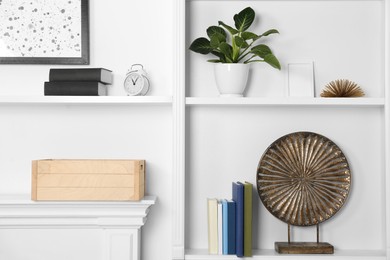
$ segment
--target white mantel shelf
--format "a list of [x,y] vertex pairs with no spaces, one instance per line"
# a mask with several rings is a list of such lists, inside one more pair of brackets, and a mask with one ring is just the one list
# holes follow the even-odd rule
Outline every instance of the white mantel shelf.
[[[0,229],[66,229],[73,230],[96,229],[101,238],[102,244],[101,251],[103,260],[141,260],[141,228],[146,222],[150,207],[156,203],[156,197],[152,196],[146,196],[142,200],[133,202],[101,201],[31,201],[28,195],[12,195],[10,196],[0,196]],[[46,247],[42,245],[42,252]]]
[[73,227],[94,228],[103,228],[107,227],[114,228],[140,228],[145,224],[150,207],[155,203],[157,197],[151,196],[146,196],[141,201],[133,202],[111,202],[101,201],[97,202],[83,201],[72,202],[54,201],[32,201],[26,196],[12,195],[14,196],[0,197],[0,228],[54,228],[66,228]]

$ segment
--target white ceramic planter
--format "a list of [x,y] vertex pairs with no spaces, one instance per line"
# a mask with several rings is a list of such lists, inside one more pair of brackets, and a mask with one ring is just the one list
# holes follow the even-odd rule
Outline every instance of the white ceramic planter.
[[249,64],[233,63],[216,63],[214,66],[215,78],[217,86],[221,97],[242,97],[247,83],[250,65]]

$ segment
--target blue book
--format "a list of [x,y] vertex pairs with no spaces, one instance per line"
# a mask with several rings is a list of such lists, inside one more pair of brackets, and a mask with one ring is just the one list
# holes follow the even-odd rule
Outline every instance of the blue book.
[[244,185],[240,183],[237,183],[233,182],[232,185],[232,193],[233,201],[235,201],[236,205],[236,254],[239,258],[244,256]]
[[228,208],[227,201],[228,200],[224,199],[222,201],[222,254],[227,255],[228,250]]
[[228,255],[232,255],[236,254],[236,203],[232,200],[224,200],[222,201],[223,213],[223,254]]

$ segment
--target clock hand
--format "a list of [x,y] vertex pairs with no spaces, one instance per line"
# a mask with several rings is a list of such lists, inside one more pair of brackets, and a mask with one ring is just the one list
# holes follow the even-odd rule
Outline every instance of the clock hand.
[[133,85],[136,85],[136,83],[139,78],[138,76],[135,80],[134,82],[133,78],[131,78]]

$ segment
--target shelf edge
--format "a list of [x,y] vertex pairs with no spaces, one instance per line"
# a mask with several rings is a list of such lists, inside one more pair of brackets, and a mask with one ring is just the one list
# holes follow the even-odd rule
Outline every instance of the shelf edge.
[[0,96],[0,105],[3,104],[172,104],[172,96],[138,96],[134,97],[122,96]]
[[[362,260],[367,260],[371,259],[378,260],[386,260],[386,254],[384,250],[336,250],[335,254],[325,255],[288,255],[289,260],[308,259],[321,259],[328,258],[334,260],[343,260],[347,259]],[[220,260],[237,259],[236,255],[210,255],[207,253],[207,249],[190,249],[186,251],[185,259],[188,260]],[[262,250],[253,250],[253,256],[250,258],[254,260],[260,259],[259,260],[271,259],[275,260],[280,259],[285,259],[286,255],[276,253],[273,249],[264,249]]]
[[235,98],[221,98],[217,97],[213,98],[195,97],[186,97],[186,105],[248,105],[271,106],[376,106],[381,107],[385,105],[385,98],[288,98],[284,97],[276,98],[259,98],[255,97]]

